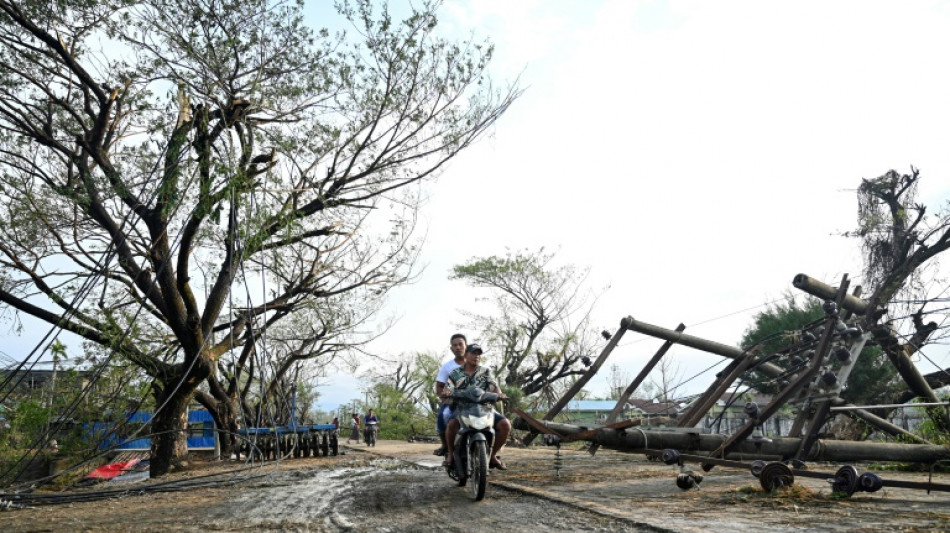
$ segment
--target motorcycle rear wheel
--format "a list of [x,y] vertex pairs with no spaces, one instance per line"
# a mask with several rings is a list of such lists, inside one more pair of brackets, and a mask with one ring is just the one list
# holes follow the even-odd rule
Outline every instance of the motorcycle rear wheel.
[[474,441],[470,449],[469,459],[471,468],[471,494],[474,501],[480,501],[484,498],[487,484],[488,464],[488,460],[486,446],[486,442],[482,440]]

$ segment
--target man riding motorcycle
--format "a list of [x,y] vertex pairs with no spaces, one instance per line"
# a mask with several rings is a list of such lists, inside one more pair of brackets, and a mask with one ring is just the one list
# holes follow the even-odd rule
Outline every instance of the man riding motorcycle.
[[369,409],[364,418],[364,442],[369,446],[375,446],[377,438],[379,423],[378,417],[374,413],[373,409]]
[[[490,368],[480,365],[483,351],[478,344],[469,344],[466,348],[464,356],[464,365],[451,372],[442,393],[443,397],[451,397],[455,391],[460,391],[473,387],[478,387],[486,391],[498,393],[498,399],[507,399],[496,384]],[[511,431],[511,422],[500,413],[494,412],[494,427],[496,435],[493,442],[489,463],[490,467],[506,471],[507,467],[497,455],[504,445]],[[457,414],[449,421],[446,433],[447,454],[443,466],[453,466],[455,439],[460,426]]]

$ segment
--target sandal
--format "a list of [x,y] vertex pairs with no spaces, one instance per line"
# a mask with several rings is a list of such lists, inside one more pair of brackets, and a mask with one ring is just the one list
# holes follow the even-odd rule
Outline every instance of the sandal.
[[446,455],[446,451],[445,447],[441,447],[435,450],[434,449],[433,455],[440,456],[444,456]]
[[442,465],[443,467],[450,468],[453,466],[453,461],[449,459],[445,459],[444,461],[443,459]]
[[507,470],[507,467],[503,461],[498,457],[493,457],[489,462],[489,467],[495,469],[503,470]]

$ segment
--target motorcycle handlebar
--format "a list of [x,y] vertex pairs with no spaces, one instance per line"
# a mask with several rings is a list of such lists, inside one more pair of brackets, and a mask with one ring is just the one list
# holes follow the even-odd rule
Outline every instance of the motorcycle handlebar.
[[465,402],[470,403],[476,403],[481,404],[502,402],[507,403],[509,399],[497,397],[492,399],[481,398],[477,400],[473,400],[469,398],[462,396],[455,396],[454,399]]

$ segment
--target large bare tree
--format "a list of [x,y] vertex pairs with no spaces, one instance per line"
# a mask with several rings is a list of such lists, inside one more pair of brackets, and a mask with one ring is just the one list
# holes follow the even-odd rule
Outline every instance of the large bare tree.
[[[446,162],[481,136],[520,94],[515,86],[495,88],[485,72],[493,50],[486,42],[447,42],[434,36],[436,3],[425,1],[404,21],[396,21],[366,0],[344,1],[339,7],[357,37],[312,30],[303,23],[303,2],[258,0],[56,0],[0,0],[0,287],[0,303],[106,346],[153,377],[155,402],[152,474],[163,475],[182,452],[186,408],[201,383],[210,382],[210,395],[233,411],[234,389],[250,382],[239,375],[266,346],[266,331],[299,316],[297,324],[314,323],[313,330],[297,329],[302,338],[340,331],[341,322],[319,323],[325,316],[320,303],[353,291],[378,296],[407,277],[414,253],[407,229],[382,217],[403,218],[401,209],[414,207],[413,185],[440,172]],[[309,339],[298,339],[294,358],[319,353]],[[227,376],[217,373],[226,357],[229,365]]]
[[[909,388],[909,393],[901,397],[901,402],[916,397],[928,402],[940,401],[932,387],[950,383],[944,376],[946,370],[936,374],[930,382],[920,374],[912,358],[926,344],[947,335],[947,325],[927,318],[937,313],[945,315],[945,304],[936,302],[946,296],[947,280],[942,278],[936,262],[937,257],[950,248],[950,212],[946,209],[930,215],[926,206],[916,200],[919,171],[913,167],[908,175],[891,170],[877,178],[863,180],[858,192],[859,204],[859,227],[852,235],[861,238],[865,257],[865,285],[872,291],[867,299],[869,305],[861,326],[874,333],[874,339],[881,347]],[[931,416],[943,431],[950,431],[950,423],[943,409],[930,410]]]

